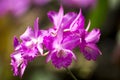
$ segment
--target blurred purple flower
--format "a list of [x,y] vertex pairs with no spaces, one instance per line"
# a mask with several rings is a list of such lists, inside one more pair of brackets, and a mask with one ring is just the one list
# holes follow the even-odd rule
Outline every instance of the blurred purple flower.
[[30,6],[30,0],[11,0],[13,1],[9,0],[6,2],[9,4],[10,8],[9,9],[15,16],[19,16],[26,12],[29,8]]
[[4,15],[9,12],[16,16],[20,16],[21,15],[27,11],[30,5],[30,0],[1,0],[0,3],[0,8],[1,6],[0,10],[0,14],[3,15]]
[[7,10],[8,10],[6,6],[8,5],[6,3],[5,5],[5,0],[0,0],[0,16],[4,15],[5,13],[6,15]]
[[50,2],[52,0],[33,0],[33,2],[37,5],[43,6],[44,5]]
[[13,14],[15,16],[20,16],[24,14],[30,7],[32,4],[32,3],[36,5],[40,5],[41,6],[46,4],[50,2],[52,0],[0,0],[0,16],[2,16],[9,13]]
[[68,6],[72,7],[76,7],[81,8],[79,7],[85,8],[94,7],[96,3],[96,0],[60,0],[62,3]]

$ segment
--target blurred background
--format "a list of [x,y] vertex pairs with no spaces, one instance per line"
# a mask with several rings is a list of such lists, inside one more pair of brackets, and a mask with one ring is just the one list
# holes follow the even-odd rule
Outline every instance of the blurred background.
[[13,44],[13,36],[15,35],[18,37],[26,30],[27,26],[33,26],[33,23],[36,18],[36,17],[40,17],[39,22],[40,29],[46,29],[46,28],[51,26],[52,25],[47,16],[47,12],[51,10],[53,10],[58,11],[61,3],[63,5],[65,12],[65,13],[73,11],[77,13],[78,13],[80,8],[82,9],[82,12],[85,17],[85,22],[87,26],[89,20],[91,20],[91,25],[90,30],[94,28],[100,28],[101,30],[101,37],[100,41],[98,45],[102,53],[102,55],[96,60],[98,61],[87,61],[82,54],[81,55],[78,49],[74,50],[76,54],[78,59],[75,63],[73,60],[72,66],[71,64],[70,69],[76,77],[80,80],[120,80],[120,0],[0,0],[0,80],[73,80],[73,78],[69,76],[69,75],[64,69],[60,70],[56,69],[51,63],[46,63],[45,61],[46,57],[40,57],[29,63],[26,69],[22,79],[18,77],[13,76],[13,73],[11,69],[10,62],[10,54],[14,51]]

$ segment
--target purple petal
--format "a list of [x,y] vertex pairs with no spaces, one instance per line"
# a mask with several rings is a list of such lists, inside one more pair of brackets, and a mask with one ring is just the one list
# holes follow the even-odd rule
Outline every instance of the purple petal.
[[27,66],[27,62],[25,61],[21,64],[20,69],[20,77],[22,77]]
[[28,27],[26,30],[20,37],[21,40],[28,41],[32,39],[30,38],[34,36],[34,33],[32,29],[33,28]]
[[[49,19],[50,19],[51,22],[54,22],[54,16],[57,16],[57,12],[53,11],[49,11],[47,14]],[[55,25],[55,24],[54,23],[54,25]]]
[[89,43],[87,42],[95,43],[99,41],[100,37],[101,34],[99,29],[94,29],[89,33],[88,34],[85,38],[86,42]]
[[49,13],[47,14],[50,19],[54,24],[54,26],[58,29],[61,24],[63,16],[64,11],[63,10],[62,6],[61,6],[58,13],[54,11],[47,12]]
[[16,48],[19,44],[19,42],[17,38],[16,37],[15,35],[14,40],[14,48]]
[[50,51],[47,56],[46,60],[47,64],[51,59],[52,53]]
[[38,35],[39,27],[38,28],[39,25],[38,24],[39,18],[37,17],[34,23],[34,29],[35,37],[39,36]]
[[70,25],[76,17],[77,15],[77,14],[73,12],[68,12],[70,13],[65,14],[62,20],[62,27],[65,29],[69,29],[70,27]]
[[62,43],[61,42],[63,39],[63,28],[60,27],[58,30],[56,38],[57,38],[58,43]]
[[65,49],[63,50],[65,50],[67,54],[72,54],[72,58],[75,60],[77,60],[76,56],[71,50]]
[[18,76],[19,74],[19,67],[21,64],[23,60],[23,59],[20,52],[15,52],[11,54],[11,63],[12,69],[14,73],[14,76]]
[[51,50],[54,48],[52,46],[54,38],[50,36],[45,36],[43,40],[43,43],[46,48],[46,49]]
[[38,43],[37,46],[37,48],[40,54],[43,55],[43,47],[41,43]]
[[14,58],[10,57],[12,58],[11,61],[10,65],[12,66],[12,71],[15,73],[12,75],[16,76],[19,75],[18,66],[17,68],[17,63],[16,63]]
[[22,54],[23,58],[29,61],[30,61],[37,57],[38,55],[38,51],[36,47],[31,48],[27,48],[26,46],[26,50],[25,48]]
[[[54,66],[59,69],[63,67],[66,68],[72,63],[72,54],[70,53],[68,53],[64,56],[60,56],[62,55],[58,56],[59,54],[59,51],[58,53],[56,52],[52,54],[51,59]],[[61,54],[61,53],[60,52],[60,54]]]
[[70,49],[71,50],[77,47],[79,43],[79,36],[77,34],[79,33],[71,32],[72,33],[68,32],[70,33],[65,34],[67,33],[63,33],[67,36],[64,36],[64,38],[62,42],[62,46],[66,49]]
[[70,29],[71,31],[75,31],[81,29],[85,28],[84,27],[84,16],[82,16],[82,14],[81,9],[79,13],[77,16],[72,23],[71,22]]
[[100,51],[95,44],[87,44],[86,46],[80,49],[81,51],[84,55],[86,59],[90,60],[93,59],[91,60],[96,60],[99,55],[101,55],[101,52]]

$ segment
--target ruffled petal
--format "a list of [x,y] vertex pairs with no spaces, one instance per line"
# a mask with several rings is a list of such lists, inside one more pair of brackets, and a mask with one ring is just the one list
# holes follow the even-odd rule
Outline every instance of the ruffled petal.
[[20,77],[22,77],[27,66],[27,61],[24,61],[20,66]]
[[20,52],[17,51],[17,52],[12,53],[10,57],[11,57],[11,63],[10,63],[12,67],[13,73],[14,71],[14,76],[18,76],[19,74],[19,66],[22,64],[23,60],[23,59]]
[[36,47],[31,48],[27,48],[26,46],[26,50],[24,47],[24,52],[22,52],[22,55],[24,59],[30,61],[34,59],[38,56],[38,51]]
[[76,57],[72,51],[65,49],[57,51],[55,50],[52,52],[51,53],[49,56],[49,60],[51,60],[53,65],[57,68],[59,69],[63,67],[63,68],[67,68],[72,62],[72,59],[76,60]]
[[87,44],[87,45],[80,49],[81,51],[84,55],[87,60],[96,60],[99,55],[101,55],[101,52],[100,51],[95,44]]

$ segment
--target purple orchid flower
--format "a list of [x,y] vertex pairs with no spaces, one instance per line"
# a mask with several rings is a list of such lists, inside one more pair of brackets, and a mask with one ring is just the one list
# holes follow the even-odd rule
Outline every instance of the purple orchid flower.
[[92,60],[90,59],[95,60],[96,60],[98,56],[102,54],[98,47],[97,47],[96,43],[99,41],[100,37],[101,34],[99,29],[94,29],[90,32],[87,32],[87,28],[86,31],[84,31],[83,30],[82,35],[80,39],[80,45],[79,43],[80,50],[83,54],[87,60]]
[[[55,37],[50,39],[51,41],[48,42],[52,42],[51,47],[50,45],[46,47],[50,47],[49,50],[50,48],[49,53],[47,58],[47,62],[49,62],[51,60],[53,65],[57,68],[59,69],[63,67],[63,68],[67,68],[72,62],[72,59],[76,60],[76,57],[72,51],[73,50],[67,49],[68,48],[66,47],[70,45],[65,45],[65,43],[68,41],[64,42],[63,41],[63,32],[62,28],[59,28],[59,29],[56,36]],[[47,40],[51,37],[49,37],[45,39],[47,39]]]
[[39,53],[40,51],[40,55],[43,55],[43,50],[42,46],[43,38],[42,34],[38,28],[38,22],[39,18],[37,18],[34,23],[34,29],[33,31],[31,27],[28,27],[26,31],[20,36],[20,38],[23,42],[24,46],[30,49],[34,49],[32,51],[36,50],[37,52],[37,49]]
[[11,59],[12,70],[14,71],[14,75],[16,76],[18,75],[22,77],[23,74],[28,62],[31,61],[40,55],[41,56],[45,55],[43,54],[43,50],[42,45],[43,37],[38,29],[38,19],[40,18],[37,18],[34,23],[34,30],[31,29],[33,28],[28,27],[24,34],[21,35],[20,38],[22,40],[21,44],[15,36],[14,41],[14,46],[15,50],[13,54],[11,54],[11,55],[12,61]]
[[23,58],[22,53],[22,47],[17,38],[15,36],[14,38],[14,43],[15,53],[14,51],[11,55],[11,63],[12,69],[14,73],[14,76],[18,76],[18,74],[21,78],[27,65],[27,63],[28,61]]

